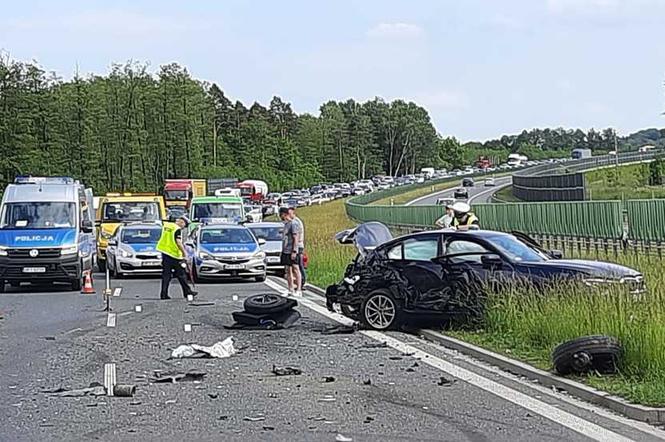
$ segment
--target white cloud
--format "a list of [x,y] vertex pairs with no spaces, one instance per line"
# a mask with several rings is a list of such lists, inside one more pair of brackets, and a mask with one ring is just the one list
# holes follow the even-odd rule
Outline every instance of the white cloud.
[[420,38],[425,35],[425,31],[419,26],[414,24],[397,22],[398,23],[381,23],[368,30],[366,34],[371,38]]

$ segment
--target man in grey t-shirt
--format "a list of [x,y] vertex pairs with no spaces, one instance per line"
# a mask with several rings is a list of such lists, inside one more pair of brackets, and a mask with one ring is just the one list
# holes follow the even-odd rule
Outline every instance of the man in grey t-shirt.
[[292,225],[292,229],[299,234],[298,237],[299,239],[297,248],[298,254],[298,261],[301,278],[301,288],[304,287],[306,280],[306,274],[304,264],[304,224],[301,219],[296,216],[294,208],[289,208],[289,216],[291,220]]
[[301,295],[301,288],[302,278],[300,271],[298,248],[300,241],[301,224],[294,223],[288,208],[283,207],[279,209],[279,215],[284,223],[284,232],[281,258],[281,262],[285,267],[285,278],[287,281],[289,295]]

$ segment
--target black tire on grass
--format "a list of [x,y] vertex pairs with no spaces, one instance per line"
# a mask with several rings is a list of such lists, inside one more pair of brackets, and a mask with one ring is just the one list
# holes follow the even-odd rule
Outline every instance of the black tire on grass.
[[562,343],[555,348],[552,353],[552,358],[556,371],[562,375],[585,373],[594,370],[604,374],[608,374],[615,373],[622,352],[622,348],[618,340],[613,337],[601,335],[594,335],[581,337]]

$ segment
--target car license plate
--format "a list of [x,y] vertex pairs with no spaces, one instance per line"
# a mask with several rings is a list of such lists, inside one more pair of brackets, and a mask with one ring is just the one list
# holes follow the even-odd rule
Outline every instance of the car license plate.
[[225,268],[231,270],[236,270],[243,269],[246,267],[242,264],[229,264],[225,266]]
[[154,267],[162,265],[160,260],[146,260],[148,261],[144,261],[140,264],[144,267]]
[[26,267],[24,268],[23,269],[23,273],[44,273],[46,272],[46,268],[44,267]]
[[267,262],[272,263],[276,263],[280,262],[280,258],[278,257],[268,257],[267,260]]

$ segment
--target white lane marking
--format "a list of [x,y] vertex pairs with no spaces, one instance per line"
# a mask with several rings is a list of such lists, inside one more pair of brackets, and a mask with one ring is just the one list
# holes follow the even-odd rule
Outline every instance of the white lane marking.
[[485,194],[493,192],[497,192],[503,188],[508,186],[512,184],[512,179],[511,181],[507,183],[503,183],[496,186],[487,190],[478,193],[478,194],[474,195],[469,198],[468,203],[470,204],[477,198]]
[[[540,384],[522,380],[515,376],[498,368],[477,360],[460,352],[448,348],[430,341],[423,341],[424,344],[434,347],[438,350],[451,357],[461,360],[482,370],[499,375],[508,380],[522,385],[530,389],[537,390],[542,394],[546,395],[559,401],[568,403],[578,408],[584,409],[619,424],[634,428],[634,429],[654,436],[665,441],[665,432],[659,428],[653,426],[647,423],[633,420],[571,396],[557,392]],[[317,299],[325,302],[325,297],[309,290],[309,297]],[[352,325],[353,321],[342,315],[335,315],[345,321],[345,325]]]
[[460,352],[432,342],[426,341],[426,345],[435,347],[439,351],[453,358],[465,361],[465,362],[502,377],[509,381],[517,383],[537,391],[542,394],[554,398],[559,401],[568,403],[578,408],[584,409],[609,420],[613,420],[619,424],[631,427],[637,430],[654,436],[660,439],[665,439],[665,431],[643,422],[635,421],[623,416],[615,414],[603,408],[598,407],[571,396],[557,392],[540,384],[522,380],[515,375],[504,371],[499,368],[478,361]]
[[[420,197],[419,197],[404,204],[406,206],[414,205],[423,200],[436,196],[438,196],[445,193],[453,191],[460,186],[455,184],[455,186]],[[489,191],[484,191],[476,195],[470,197],[468,201],[470,203],[475,198],[480,195],[488,192]],[[497,181],[503,181],[506,179],[510,179],[510,183],[512,183],[512,176],[506,177],[498,178]],[[505,184],[500,184],[492,190],[498,190]]]
[[425,195],[426,196],[419,197],[404,204],[406,206],[414,205],[423,200],[426,199],[454,190],[454,189],[459,186],[452,186],[452,187],[433,193]]
[[[548,404],[496,382],[423,351],[413,346],[391,337],[381,332],[362,330],[362,334],[380,342],[384,342],[389,346],[403,353],[412,354],[423,362],[435,368],[492,394],[500,398],[513,403],[592,439],[599,441],[632,441],[630,439]],[[346,325],[352,325],[354,321],[339,314],[330,312],[324,307],[305,297],[298,297],[298,301],[306,307],[324,316]],[[286,290],[272,281],[268,280],[264,283],[278,292],[282,293]]]

